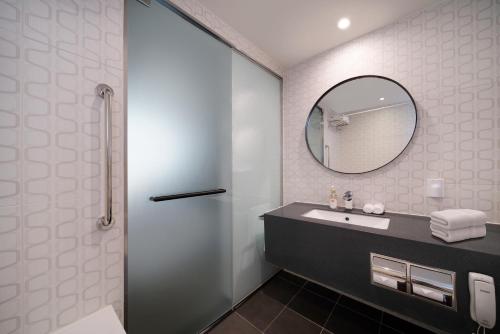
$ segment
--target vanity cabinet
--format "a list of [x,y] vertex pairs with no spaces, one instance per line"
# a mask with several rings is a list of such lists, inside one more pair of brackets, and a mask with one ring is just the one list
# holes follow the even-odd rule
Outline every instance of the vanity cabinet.
[[[468,273],[473,271],[494,277],[496,286],[497,296],[500,292],[500,225],[488,225],[486,238],[447,244],[431,236],[428,217],[386,213],[384,217],[390,218],[390,227],[386,230],[343,224],[325,223],[317,219],[302,217],[303,214],[313,209],[329,210],[326,206],[301,203],[293,203],[264,215],[266,259],[275,265],[329,287],[338,292],[429,329],[438,333],[460,333],[469,334],[478,328],[471,318],[469,308]],[[456,300],[440,303],[415,296],[410,292],[397,291],[404,289],[398,282],[394,283],[395,290],[374,283],[371,268],[371,254],[378,254],[426,268],[437,268],[454,275],[454,292]],[[499,324],[487,333],[500,333]],[[420,267],[411,270],[417,272]],[[497,308],[497,320],[500,316]],[[352,213],[362,213],[356,210]]]

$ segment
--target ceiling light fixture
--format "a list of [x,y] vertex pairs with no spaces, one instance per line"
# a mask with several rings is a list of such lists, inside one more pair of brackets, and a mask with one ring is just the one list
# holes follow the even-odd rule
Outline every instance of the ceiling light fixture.
[[339,29],[343,30],[348,29],[351,23],[349,19],[345,17],[343,18],[342,18],[338,21],[337,25]]
[[380,97],[379,99],[380,101],[384,101],[386,99],[384,97]]

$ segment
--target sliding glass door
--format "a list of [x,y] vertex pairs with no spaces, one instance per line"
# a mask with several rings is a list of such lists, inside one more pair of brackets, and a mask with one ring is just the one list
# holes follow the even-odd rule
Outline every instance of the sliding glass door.
[[[231,199],[232,165],[231,71],[232,55],[229,47],[185,20],[165,6],[154,0],[149,8],[134,0],[127,2],[128,33],[128,221],[127,316],[128,334],[158,333],[195,333],[209,324],[232,307],[232,248]],[[213,190],[215,194],[192,197],[185,197],[199,194],[186,194]]]
[[281,80],[237,52],[233,52],[232,71],[232,86],[233,108],[232,112],[233,152],[232,156],[233,164],[233,230],[234,246],[233,250],[234,268],[234,304],[239,302],[276,272],[276,268],[265,261],[264,234],[264,223],[260,216],[264,213],[278,207],[281,202]]

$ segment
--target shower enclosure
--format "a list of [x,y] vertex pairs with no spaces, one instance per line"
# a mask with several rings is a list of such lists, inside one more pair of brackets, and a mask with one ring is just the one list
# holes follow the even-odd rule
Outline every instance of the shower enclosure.
[[281,80],[234,50],[227,43],[192,22],[165,1],[152,1],[149,7],[136,0],[128,0],[127,5],[128,82],[128,191],[127,265],[126,286],[126,322],[128,333],[195,333],[207,327],[274,273],[275,269],[264,261],[263,224],[258,216],[281,204]]

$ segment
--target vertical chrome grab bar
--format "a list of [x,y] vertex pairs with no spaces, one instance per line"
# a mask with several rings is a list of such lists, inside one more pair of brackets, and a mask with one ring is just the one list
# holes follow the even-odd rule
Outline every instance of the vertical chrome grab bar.
[[104,99],[105,108],[104,112],[105,134],[105,151],[106,171],[105,194],[106,197],[105,202],[105,211],[104,216],[99,217],[97,221],[97,225],[100,229],[107,230],[113,226],[115,221],[112,216],[112,135],[111,98],[114,94],[113,88],[105,84],[99,84],[96,88],[96,92],[98,96]]

